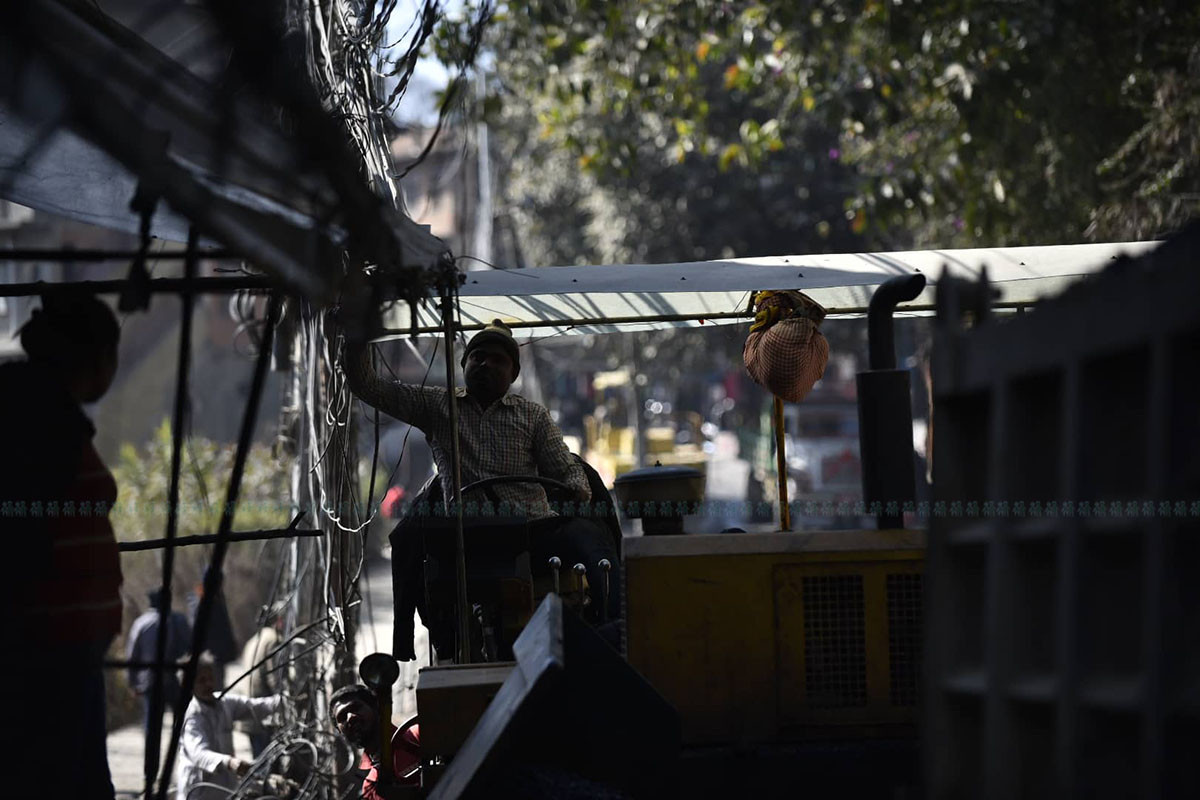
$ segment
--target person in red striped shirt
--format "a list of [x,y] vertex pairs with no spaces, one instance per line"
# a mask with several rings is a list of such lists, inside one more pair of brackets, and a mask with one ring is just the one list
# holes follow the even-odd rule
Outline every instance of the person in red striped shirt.
[[109,307],[95,298],[71,299],[47,297],[20,332],[20,343],[28,358],[0,365],[0,526],[4,533],[6,575],[0,585],[12,637],[0,656],[5,690],[13,692],[13,705],[4,704],[21,724],[8,727],[20,734],[6,751],[20,767],[6,773],[6,786],[14,796],[27,796],[8,781],[75,797],[112,798],[113,790],[106,755],[106,712],[102,660],[121,623],[122,605],[119,590],[122,580],[119,553],[108,514],[117,497],[116,483],[92,443],[95,430],[81,406],[99,400],[111,385],[117,369],[118,322]]

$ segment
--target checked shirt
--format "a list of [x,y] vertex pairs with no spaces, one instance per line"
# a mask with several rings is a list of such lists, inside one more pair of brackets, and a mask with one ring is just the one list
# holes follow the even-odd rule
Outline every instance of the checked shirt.
[[[562,435],[546,408],[515,393],[508,393],[485,409],[462,388],[457,388],[462,486],[487,477],[518,475],[537,475],[559,480],[577,490],[582,498],[590,497],[586,475],[564,443]],[[380,379],[374,372],[366,350],[360,358],[347,358],[347,376],[351,387],[363,401],[385,413],[422,430],[430,446],[440,475],[453,475],[452,448],[448,390],[442,387],[425,387]],[[534,520],[554,516],[543,488],[535,483],[501,484],[490,488],[501,505],[498,511],[523,514]],[[486,503],[489,498],[478,489],[463,497],[465,508]]]

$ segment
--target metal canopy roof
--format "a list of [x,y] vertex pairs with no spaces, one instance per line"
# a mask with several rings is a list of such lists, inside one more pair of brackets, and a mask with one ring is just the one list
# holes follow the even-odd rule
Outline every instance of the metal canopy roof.
[[[649,265],[610,265],[478,271],[468,273],[459,294],[463,324],[484,324],[498,317],[534,336],[596,333],[741,321],[752,291],[767,289],[797,289],[805,292],[835,315],[863,315],[875,288],[892,276],[925,273],[931,285],[916,300],[899,308],[901,312],[929,314],[935,285],[946,269],[953,276],[977,278],[984,268],[1000,293],[999,304],[1028,304],[1058,292],[1081,277],[1101,269],[1122,254],[1137,255],[1156,247],[1156,242],[1122,243],[771,257]],[[385,319],[390,335],[402,335],[412,328],[407,304],[395,304]],[[441,323],[435,308],[429,307],[419,310],[418,328],[432,330]]]

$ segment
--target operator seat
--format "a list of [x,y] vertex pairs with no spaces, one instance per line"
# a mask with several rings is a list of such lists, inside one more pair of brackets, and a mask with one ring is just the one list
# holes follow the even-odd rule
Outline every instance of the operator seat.
[[[388,536],[392,547],[393,599],[395,610],[393,628],[393,656],[401,661],[415,660],[413,618],[414,609],[429,629],[435,647],[441,653],[452,652],[454,629],[452,615],[444,613],[446,602],[428,596],[424,572],[426,557],[436,551],[441,553],[438,569],[447,569],[442,563],[450,565],[446,580],[433,582],[453,584],[452,542],[426,543],[426,537],[435,531],[443,539],[452,518],[431,516],[430,510],[444,508],[443,491],[439,475],[433,475],[417,494],[408,511]],[[612,497],[597,471],[579,456],[574,455],[588,479],[593,500],[583,516],[592,520],[611,538],[614,551],[621,560],[621,529]],[[472,559],[472,535],[464,528],[469,563],[468,582],[474,577],[502,580],[507,577],[520,577],[521,566],[514,558],[510,572],[501,551],[506,544],[499,542],[483,545],[490,567],[484,576],[474,566],[480,559]],[[520,541],[521,519],[496,517],[468,519],[467,526],[484,525],[488,530],[478,532],[514,544]],[[571,509],[575,506],[573,499],[560,490],[548,489],[547,496],[552,507]],[[539,572],[544,566],[530,565],[533,572]]]

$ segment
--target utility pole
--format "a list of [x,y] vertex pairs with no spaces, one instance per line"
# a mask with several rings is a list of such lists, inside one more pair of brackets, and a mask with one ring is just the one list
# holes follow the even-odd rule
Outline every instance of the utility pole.
[[[493,217],[494,217],[491,178],[490,147],[488,126],[482,115],[476,125],[477,165],[477,203],[471,255],[480,260],[471,262],[466,269],[477,269],[492,261]],[[486,97],[486,80],[482,70],[477,67],[475,75],[476,102],[482,105]]]

